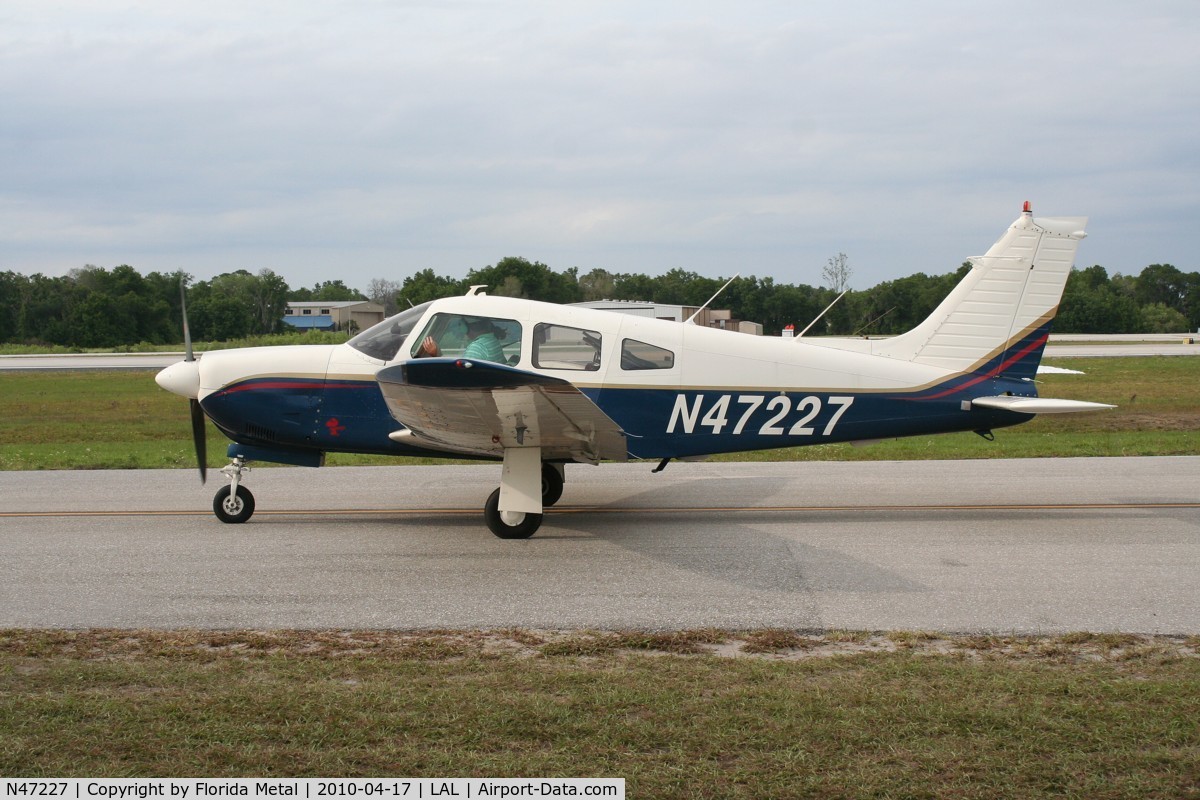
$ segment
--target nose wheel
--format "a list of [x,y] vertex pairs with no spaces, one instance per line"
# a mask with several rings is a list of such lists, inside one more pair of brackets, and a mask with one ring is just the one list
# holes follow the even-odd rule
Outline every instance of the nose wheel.
[[224,523],[237,524],[245,522],[252,516],[255,506],[253,495],[245,486],[238,485],[235,490],[233,486],[224,486],[216,493],[213,503],[214,512],[217,518]]
[[254,514],[255,502],[252,493],[240,482],[244,473],[251,471],[243,457],[237,456],[233,462],[220,471],[230,479],[230,485],[220,488],[214,498],[213,507],[216,517],[224,523],[231,524],[245,523]]

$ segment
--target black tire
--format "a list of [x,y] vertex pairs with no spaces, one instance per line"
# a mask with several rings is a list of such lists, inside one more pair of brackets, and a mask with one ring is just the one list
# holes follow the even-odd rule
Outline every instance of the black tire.
[[490,531],[496,536],[503,539],[526,539],[532,536],[539,528],[543,518],[543,514],[524,514],[522,520],[515,525],[509,525],[504,521],[498,508],[500,493],[499,487],[489,497],[484,508],[485,521]]
[[245,523],[253,515],[255,504],[252,493],[243,485],[238,486],[236,496],[231,498],[231,486],[226,485],[219,490],[214,497],[213,507],[216,517],[224,523],[233,524]]
[[564,478],[551,463],[542,463],[542,500],[544,508],[552,506],[561,498],[564,488]]

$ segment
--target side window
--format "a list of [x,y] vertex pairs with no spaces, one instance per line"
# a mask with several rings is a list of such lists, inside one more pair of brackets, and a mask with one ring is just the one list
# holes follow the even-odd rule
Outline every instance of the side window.
[[431,355],[425,346],[426,339],[433,339],[439,356],[471,358],[510,365],[519,362],[522,331],[520,323],[514,320],[443,313],[434,315],[412,344],[409,352],[414,358]]
[[622,343],[621,358],[621,369],[630,371],[639,370],[671,369],[674,365],[674,353],[669,350],[646,343],[626,338]]
[[533,346],[533,363],[535,367],[545,369],[594,371],[600,369],[601,347],[601,336],[599,332],[564,326],[541,323],[535,326]]

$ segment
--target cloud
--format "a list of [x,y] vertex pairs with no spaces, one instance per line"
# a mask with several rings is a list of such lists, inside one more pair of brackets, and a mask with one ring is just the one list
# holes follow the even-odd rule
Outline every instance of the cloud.
[[271,266],[297,286],[337,273],[352,284],[431,267],[455,276],[508,255],[523,255],[552,264],[656,273],[678,265],[716,276],[740,270],[792,282],[816,282],[828,256],[846,251],[860,286],[918,271],[944,272],[989,246],[1029,197],[1041,213],[1092,214],[1092,235],[1080,258],[1129,272],[1159,260],[1195,269],[1197,201],[1198,27],[1190,3],[1013,5],[967,13],[957,4],[727,4],[395,3],[206,3],[202,8],[158,3],[13,3],[0,29],[0,142],[1,269],[62,271],[87,263],[131,263],[143,270],[185,267],[202,276],[240,267]]

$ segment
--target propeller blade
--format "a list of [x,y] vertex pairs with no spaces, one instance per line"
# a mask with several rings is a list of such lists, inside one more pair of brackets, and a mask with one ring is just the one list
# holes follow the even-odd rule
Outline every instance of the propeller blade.
[[207,467],[206,462],[206,452],[205,417],[198,399],[190,399],[191,418],[193,437],[199,471],[202,484],[206,482]]
[[185,361],[190,362],[195,360],[187,317],[184,281],[181,277],[180,284],[182,326],[185,349]]

